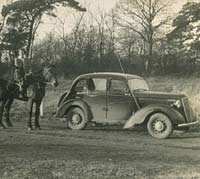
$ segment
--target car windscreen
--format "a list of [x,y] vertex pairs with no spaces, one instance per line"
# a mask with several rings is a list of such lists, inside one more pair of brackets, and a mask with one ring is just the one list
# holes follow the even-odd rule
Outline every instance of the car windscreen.
[[130,90],[134,91],[139,90],[149,90],[149,88],[147,82],[143,79],[132,79],[128,80],[128,83]]

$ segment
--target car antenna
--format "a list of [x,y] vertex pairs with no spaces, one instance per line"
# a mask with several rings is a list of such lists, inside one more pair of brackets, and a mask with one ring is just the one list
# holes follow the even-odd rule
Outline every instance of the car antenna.
[[125,71],[123,67],[121,62],[121,58],[119,54],[116,53],[117,59],[119,63],[122,73],[126,74],[125,73]]
[[[122,65],[120,55],[116,53],[117,58],[120,65],[120,66],[122,73],[126,74],[125,73],[125,71]],[[136,98],[134,94],[131,92],[133,96],[135,103],[138,109],[140,109],[140,107],[139,103],[138,103]],[[127,80],[128,81],[127,77],[125,77]]]

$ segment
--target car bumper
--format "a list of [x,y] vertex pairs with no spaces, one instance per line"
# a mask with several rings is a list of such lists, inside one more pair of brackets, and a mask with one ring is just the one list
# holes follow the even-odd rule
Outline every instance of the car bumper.
[[194,122],[186,123],[178,124],[178,127],[185,127],[197,125],[199,124],[199,121],[192,121]]

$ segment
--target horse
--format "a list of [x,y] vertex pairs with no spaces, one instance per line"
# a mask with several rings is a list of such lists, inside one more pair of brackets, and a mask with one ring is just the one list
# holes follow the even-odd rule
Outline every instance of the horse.
[[0,77],[0,129],[4,129],[6,127],[5,126],[2,121],[4,110],[5,108],[5,112],[6,122],[8,127],[12,127],[13,126],[10,120],[10,109],[14,99],[20,99],[18,100],[28,101],[29,114],[28,121],[28,130],[32,130],[32,121],[31,123],[33,112],[33,107],[35,103],[35,129],[40,129],[39,120],[40,110],[40,106],[43,99],[45,95],[46,89],[46,84],[50,84],[54,87],[58,86],[58,82],[56,76],[53,72],[53,68],[51,67],[44,67],[43,69],[34,74],[32,74],[26,75],[25,81],[25,85],[28,90],[30,95],[29,95],[27,99],[23,99],[19,97],[19,86],[15,83],[14,82],[10,83],[9,80],[4,79]]

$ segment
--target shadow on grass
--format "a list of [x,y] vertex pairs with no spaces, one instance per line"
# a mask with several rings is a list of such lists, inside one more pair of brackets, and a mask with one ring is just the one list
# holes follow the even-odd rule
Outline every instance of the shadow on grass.
[[170,139],[188,139],[199,138],[200,140],[200,131],[196,132],[183,132],[173,133],[175,134],[171,136]]

